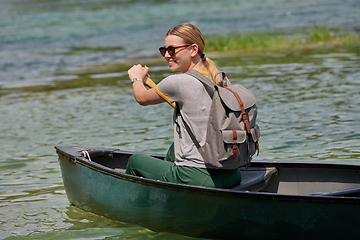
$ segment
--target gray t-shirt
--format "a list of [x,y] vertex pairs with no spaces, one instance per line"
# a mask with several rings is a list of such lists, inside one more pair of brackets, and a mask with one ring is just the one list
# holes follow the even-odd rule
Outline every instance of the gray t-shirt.
[[[212,91],[206,87],[197,79],[187,74],[182,73],[169,76],[162,80],[157,87],[157,93],[165,99],[175,101],[184,119],[201,145],[205,142],[208,118],[211,105],[211,97]],[[193,167],[206,168],[203,159],[197,149],[184,126],[184,124],[181,117],[174,110],[174,139],[175,155],[176,159],[175,164],[181,166],[188,166]]]

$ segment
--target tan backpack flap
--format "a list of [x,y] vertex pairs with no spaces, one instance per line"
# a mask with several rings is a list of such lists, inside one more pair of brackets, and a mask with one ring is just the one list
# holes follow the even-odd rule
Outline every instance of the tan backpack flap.
[[239,84],[231,84],[225,73],[220,71],[215,75],[220,75],[222,83],[223,83],[223,87],[214,85],[215,84],[208,79],[202,74],[195,70],[191,70],[186,73],[195,77],[203,83],[208,86],[212,88],[218,88],[219,94],[221,99],[231,110],[235,111],[239,111],[241,110],[235,95],[228,93],[226,88],[229,88],[238,94],[242,100],[245,109],[249,108],[256,103],[256,98],[254,94],[244,87]]
[[[237,84],[232,85],[228,86],[230,88],[238,94],[241,98],[243,102],[244,106],[245,109],[249,108],[255,104],[256,102],[256,98],[254,94],[242,86]],[[240,106],[235,96],[235,95],[227,93],[228,89],[222,87],[218,87],[219,94],[221,98],[221,99],[231,110],[236,111],[241,111]]]

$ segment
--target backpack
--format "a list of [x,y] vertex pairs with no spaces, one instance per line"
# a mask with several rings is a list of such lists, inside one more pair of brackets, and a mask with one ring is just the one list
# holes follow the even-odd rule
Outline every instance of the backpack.
[[196,78],[205,85],[213,88],[213,93],[209,119],[208,119],[205,145],[201,146],[192,132],[190,128],[183,118],[179,110],[178,111],[184,123],[185,127],[191,138],[204,160],[206,165],[211,165],[212,168],[229,169],[233,169],[249,164],[252,158],[255,153],[259,154],[259,145],[258,141],[260,136],[260,129],[256,123],[257,113],[256,98],[250,91],[238,84],[231,85],[224,72],[216,73],[221,75],[223,86],[214,85],[207,77],[195,70],[191,70],[185,73]]

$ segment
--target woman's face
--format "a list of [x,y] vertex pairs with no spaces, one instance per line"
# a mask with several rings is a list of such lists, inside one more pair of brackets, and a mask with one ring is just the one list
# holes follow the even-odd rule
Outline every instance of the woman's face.
[[186,72],[190,69],[192,57],[192,45],[187,46],[184,42],[183,39],[177,36],[173,35],[169,35],[165,37],[164,46],[166,48],[171,47],[169,46],[176,47],[182,46],[184,47],[176,48],[175,50],[175,54],[170,56],[169,51],[166,51],[164,57],[168,63],[169,68],[171,72],[177,71]]

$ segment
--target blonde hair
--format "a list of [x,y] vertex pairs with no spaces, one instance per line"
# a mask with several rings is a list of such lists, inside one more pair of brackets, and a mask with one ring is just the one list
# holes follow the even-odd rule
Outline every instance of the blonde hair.
[[211,79],[214,84],[218,85],[222,85],[222,82],[219,75],[216,75],[219,71],[215,63],[204,55],[205,43],[205,39],[203,35],[199,29],[195,26],[193,24],[187,23],[183,23],[172,28],[167,32],[166,36],[170,35],[174,35],[179,37],[183,39],[185,44],[197,44],[198,46],[198,53],[200,56],[203,62],[205,67],[209,73]]

